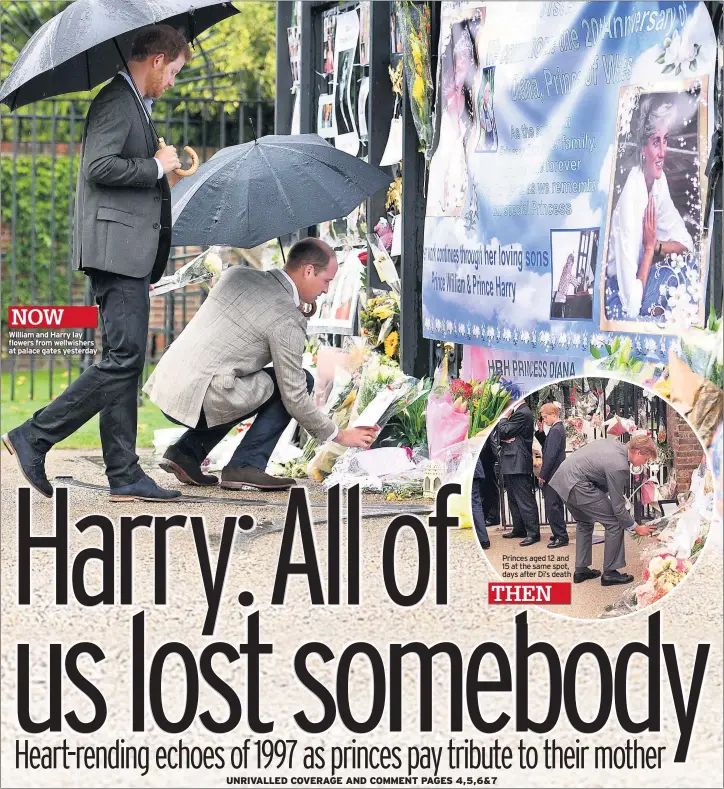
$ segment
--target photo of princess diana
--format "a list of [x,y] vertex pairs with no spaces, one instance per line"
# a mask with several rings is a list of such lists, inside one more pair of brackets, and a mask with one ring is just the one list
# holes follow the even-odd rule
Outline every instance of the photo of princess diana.
[[705,267],[701,238],[701,194],[702,170],[706,161],[706,107],[700,98],[706,95],[706,86],[703,80],[681,80],[675,93],[668,82],[666,90],[648,91],[630,87],[622,89],[619,105],[619,127],[604,255],[605,273],[601,278],[603,310],[601,329],[646,331],[647,324],[697,325],[703,318],[703,282]]

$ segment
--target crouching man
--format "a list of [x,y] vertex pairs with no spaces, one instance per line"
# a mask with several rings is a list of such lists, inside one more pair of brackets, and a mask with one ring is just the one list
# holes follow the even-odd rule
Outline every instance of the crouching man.
[[[635,523],[626,506],[625,490],[630,478],[629,464],[643,465],[657,457],[656,447],[650,436],[636,435],[626,445],[615,439],[593,441],[567,457],[552,477],[550,485],[566,503],[568,509],[576,522],[576,560],[574,584],[600,577],[603,586],[631,583],[634,579],[631,574],[618,572],[625,564],[624,530],[633,528]],[[592,537],[595,522],[601,523],[605,529],[603,573],[590,567],[592,560]]]
[[311,393],[313,377],[301,367],[307,327],[304,305],[314,305],[320,294],[326,293],[339,268],[332,248],[317,239],[307,238],[292,246],[284,270],[264,271],[237,266],[226,269],[195,316],[167,350],[143,389],[172,422],[190,427],[166,452],[160,466],[186,485],[212,485],[219,481],[215,476],[201,473],[202,461],[236,424],[256,414],[254,421],[221,474],[221,487],[235,489],[247,486],[262,489],[286,489],[295,484],[294,480],[265,474],[266,465],[282,433],[292,418],[321,442],[332,440],[345,446],[369,448],[376,436],[378,427],[363,427],[341,430],[315,406]]

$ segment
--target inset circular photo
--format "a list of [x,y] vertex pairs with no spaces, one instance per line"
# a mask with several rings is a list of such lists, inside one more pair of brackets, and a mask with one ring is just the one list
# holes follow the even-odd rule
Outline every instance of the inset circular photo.
[[714,511],[714,482],[703,447],[686,420],[656,394],[637,385],[616,379],[587,377],[551,383],[511,405],[487,435],[476,464],[471,491],[471,507],[476,537],[485,555],[503,581],[512,582],[495,593],[511,596],[526,594],[519,602],[535,602],[556,613],[584,619],[616,617],[640,610],[674,590],[691,571],[706,542]]

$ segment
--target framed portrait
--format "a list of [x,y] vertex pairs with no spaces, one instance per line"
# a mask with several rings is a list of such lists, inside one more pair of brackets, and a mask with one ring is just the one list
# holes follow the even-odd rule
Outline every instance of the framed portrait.
[[707,98],[708,78],[704,76],[645,85],[630,85],[621,89],[618,104],[615,154],[609,190],[610,194],[600,271],[601,330],[655,333],[673,333],[692,325],[703,325],[705,304],[706,251],[702,229],[702,195],[706,194],[705,166],[708,158],[707,121]]

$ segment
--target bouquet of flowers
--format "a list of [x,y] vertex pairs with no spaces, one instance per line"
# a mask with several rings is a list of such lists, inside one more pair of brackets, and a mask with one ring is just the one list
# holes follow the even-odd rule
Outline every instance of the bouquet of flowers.
[[399,360],[399,344],[400,312],[399,301],[393,293],[389,292],[369,299],[365,307],[360,310],[360,321],[363,334],[372,346],[376,348],[383,345],[385,355],[390,359]]
[[520,392],[516,386],[497,376],[493,376],[482,382],[474,382],[472,396],[469,402],[469,406],[471,417],[469,436],[473,437],[479,434],[494,423],[498,418],[510,401],[520,398]]
[[403,13],[399,15],[402,25],[404,44],[404,69],[408,90],[413,119],[422,150],[428,163],[431,156],[434,133],[433,104],[433,86],[431,74],[430,41],[430,3],[417,4],[404,0],[398,7],[402,7]]
[[460,411],[466,410],[470,415],[468,437],[474,437],[478,435],[495,422],[511,399],[517,399],[520,395],[518,388],[498,376],[492,376],[484,381],[475,381],[467,382],[460,379],[452,379],[450,386],[456,409]]
[[484,381],[465,381],[461,379],[447,380],[446,376],[436,375],[435,383],[428,401],[427,424],[431,459],[435,459],[436,455],[447,447],[473,437],[480,435],[496,421],[509,402],[520,397],[520,391],[511,383],[497,376],[492,376]]
[[427,449],[428,438],[427,433],[426,410],[431,388],[431,382],[424,377],[419,383],[412,398],[406,398],[398,403],[390,421],[391,431],[389,436],[383,443],[389,445],[402,446]]
[[566,420],[564,424],[566,437],[570,442],[573,449],[578,449],[586,444],[587,440],[583,430],[583,419],[579,417],[571,417]]
[[447,356],[441,367],[435,373],[432,390],[429,394],[426,412],[426,424],[430,459],[435,460],[441,457],[446,448],[462,442],[467,438],[470,421],[468,410],[463,397],[459,395],[455,400],[453,396],[452,386],[447,374]]
[[212,246],[184,265],[172,275],[163,277],[155,284],[150,287],[150,296],[157,296],[193,284],[206,283],[214,277],[220,275],[225,266],[220,253],[222,248],[218,246]]
[[644,569],[643,576],[644,583],[640,585],[634,590],[636,595],[637,603],[640,608],[647,606],[660,599],[669,592],[685,578],[692,566],[691,562],[668,553],[654,555],[649,562],[648,568]]

